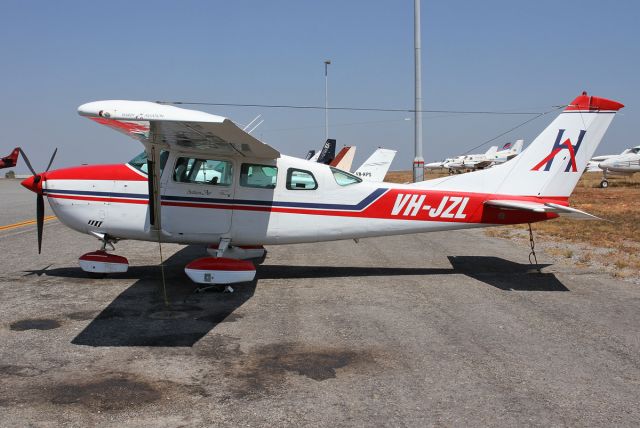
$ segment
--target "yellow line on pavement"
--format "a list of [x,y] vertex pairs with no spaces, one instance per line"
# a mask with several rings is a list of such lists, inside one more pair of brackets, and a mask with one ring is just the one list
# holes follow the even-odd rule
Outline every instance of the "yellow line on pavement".
[[[0,231],[4,230],[8,230],[17,228],[34,224],[36,224],[37,220],[35,219],[31,219],[33,220],[28,220],[8,225],[2,226],[0,226]],[[47,216],[44,218],[44,222],[45,221],[51,220],[56,218],[57,217],[53,215],[51,216]]]

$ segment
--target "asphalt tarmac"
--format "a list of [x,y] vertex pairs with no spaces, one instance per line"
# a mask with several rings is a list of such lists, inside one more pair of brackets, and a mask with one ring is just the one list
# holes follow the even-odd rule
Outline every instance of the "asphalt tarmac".
[[[238,285],[234,294],[211,292],[194,294],[195,287],[182,271],[185,264],[205,251],[197,246],[164,245],[169,311],[164,304],[157,243],[119,242],[116,253],[130,258],[130,272],[97,280],[87,278],[77,265],[79,255],[97,248],[97,240],[70,230],[54,219],[45,224],[43,254],[37,255],[35,225],[0,230],[0,426],[426,426],[639,426],[640,422],[640,290],[637,285],[584,269],[547,265],[539,274],[528,265],[528,247],[485,236],[482,230],[450,232],[328,243],[271,247],[252,284]],[[0,226],[34,217],[35,198],[29,192],[18,192],[0,179]],[[552,260],[539,252],[537,260],[546,265]],[[6,203],[8,191],[17,200]]]

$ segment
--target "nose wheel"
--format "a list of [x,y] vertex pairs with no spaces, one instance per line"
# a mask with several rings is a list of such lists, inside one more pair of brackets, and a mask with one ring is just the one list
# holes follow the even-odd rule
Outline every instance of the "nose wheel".
[[87,253],[83,255],[79,258],[79,264],[82,270],[87,273],[91,278],[103,278],[110,273],[123,273],[128,271],[129,264],[127,258],[106,252],[108,246],[111,250],[115,250],[114,244],[119,240],[104,234],[95,234],[102,242],[100,249],[96,251]]
[[600,182],[600,187],[603,188],[607,188],[609,187],[609,183],[608,180],[604,179]]

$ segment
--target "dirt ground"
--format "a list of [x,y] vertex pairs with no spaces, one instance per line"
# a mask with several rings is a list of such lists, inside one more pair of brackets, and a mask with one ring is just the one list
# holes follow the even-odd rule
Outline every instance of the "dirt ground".
[[[600,217],[604,221],[579,221],[561,218],[535,224],[533,228],[536,238],[547,253],[557,258],[558,261],[608,272],[615,276],[640,281],[640,208],[640,174],[629,176],[614,176],[609,178],[610,188],[604,189],[598,187],[602,177],[601,173],[585,173],[582,177],[570,198],[571,206]],[[528,225],[518,225],[486,229],[488,236],[519,240],[529,240]],[[397,182],[411,182],[411,171],[394,171],[387,174],[386,181]],[[435,173],[425,174],[426,180],[441,177],[447,174]]]

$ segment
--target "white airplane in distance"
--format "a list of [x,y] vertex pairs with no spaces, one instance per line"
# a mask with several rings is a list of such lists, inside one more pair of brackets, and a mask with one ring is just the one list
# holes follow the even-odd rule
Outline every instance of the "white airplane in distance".
[[443,164],[444,168],[448,169],[451,172],[455,172],[457,173],[464,172],[468,170],[482,169],[480,168],[476,168],[476,165],[482,164],[487,162],[487,158],[497,152],[498,146],[492,146],[486,152],[482,154],[466,155],[459,156],[455,158],[451,161]]
[[619,155],[605,155],[593,157],[589,162],[587,166],[587,172],[603,171],[603,178],[600,184],[600,188],[606,188],[609,186],[608,179],[608,175],[631,175],[637,172],[640,172],[640,146],[636,146],[625,150]]
[[451,173],[456,172],[462,172],[470,170],[474,170],[485,169],[507,161],[518,155],[522,151],[524,140],[517,140],[514,144],[506,143],[499,152],[497,146],[490,147],[486,153],[473,155],[464,155],[453,158],[448,158],[441,162],[434,162],[425,165],[425,169],[435,170],[440,169],[448,169]]
[[364,181],[375,182],[383,182],[386,175],[397,152],[393,150],[378,148],[373,153],[353,174],[359,177]]
[[194,282],[204,284],[227,284],[254,280],[256,269],[253,263],[243,259],[265,255],[264,246],[339,240],[538,222],[564,216],[592,219],[596,217],[569,206],[569,197],[622,103],[583,94],[572,101],[517,158],[489,169],[410,184],[366,182],[356,176],[328,165],[287,156],[244,131],[227,118],[164,104],[140,101],[99,101],[80,105],[78,114],[124,133],[142,143],[145,151],[126,164],[83,166],[36,173],[25,157],[25,163],[34,174],[21,184],[36,193],[38,243],[41,247],[45,196],[58,219],[72,229],[99,239],[102,244],[100,250],[82,255],[79,259],[80,269],[95,274],[127,271],[129,260],[106,250],[122,239],[189,244],[213,245],[215,257],[202,257],[187,264],[184,271]]
[[520,139],[513,143],[506,143],[501,150],[487,156],[491,164],[487,166],[492,166],[498,164],[503,163],[512,159],[521,153],[524,144],[524,140]]

